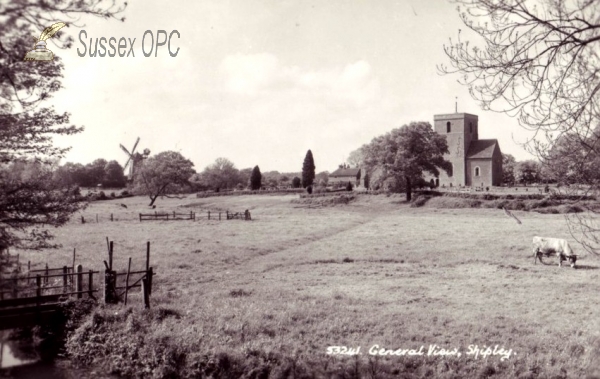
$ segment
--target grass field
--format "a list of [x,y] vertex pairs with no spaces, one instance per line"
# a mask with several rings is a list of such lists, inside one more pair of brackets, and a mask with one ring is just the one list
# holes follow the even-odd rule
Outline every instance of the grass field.
[[[146,240],[152,242],[152,264],[156,274],[151,302],[155,313],[145,318],[139,297],[132,297],[128,306],[103,307],[74,340],[88,342],[88,363],[110,362],[111,371],[129,376],[150,369],[155,377],[168,375],[226,377],[245,371],[245,377],[426,377],[562,378],[599,377],[600,343],[599,258],[587,255],[578,261],[580,269],[534,264],[530,246],[533,235],[567,238],[579,254],[584,250],[570,238],[563,216],[514,211],[523,223],[519,225],[498,209],[456,209],[412,208],[401,197],[359,196],[349,204],[314,209],[300,208],[290,201],[298,195],[170,199],[158,200],[157,211],[200,212],[224,210],[252,212],[253,221],[138,221],[137,213],[148,212],[147,199],[138,197],[93,203],[82,213],[88,222],[82,225],[78,216],[67,226],[53,231],[64,248],[44,253],[22,253],[39,267],[70,265],[73,247],[77,249],[77,263],[101,270],[107,257],[105,237],[115,242],[115,268],[125,270],[130,255],[135,269],[144,266]],[[134,335],[138,346],[88,337],[98,328],[99,320],[105,320],[104,333]],[[384,356],[368,354],[373,345],[390,350],[424,348],[424,356]],[[475,346],[511,350],[509,357],[467,355]],[[360,347],[360,356],[327,355],[328,346]],[[429,347],[434,344],[449,351],[456,349],[462,356],[428,356]],[[117,221],[110,222],[110,212]]]

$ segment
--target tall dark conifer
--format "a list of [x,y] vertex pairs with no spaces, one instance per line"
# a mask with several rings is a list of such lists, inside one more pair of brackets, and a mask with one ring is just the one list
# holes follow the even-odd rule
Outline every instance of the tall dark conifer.
[[311,150],[308,150],[305,157],[303,164],[302,173],[302,184],[303,188],[310,186],[312,186],[315,178],[315,166],[313,156]]
[[258,190],[262,187],[261,186],[262,175],[260,171],[259,166],[255,166],[252,171],[250,181],[251,189],[254,190]]

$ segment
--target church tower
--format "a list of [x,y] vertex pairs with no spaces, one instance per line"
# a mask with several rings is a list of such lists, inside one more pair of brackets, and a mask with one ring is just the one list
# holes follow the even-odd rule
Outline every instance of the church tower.
[[439,178],[439,186],[463,186],[468,185],[467,174],[467,156],[471,142],[478,140],[478,116],[466,113],[454,113],[452,114],[446,114],[434,115],[434,129],[437,133],[446,137],[448,145],[449,153],[443,157],[452,163],[452,170],[449,175],[442,169]]

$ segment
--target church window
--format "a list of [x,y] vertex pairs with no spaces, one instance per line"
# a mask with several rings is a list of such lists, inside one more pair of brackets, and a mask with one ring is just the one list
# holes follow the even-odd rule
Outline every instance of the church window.
[[449,122],[448,121],[446,125],[447,129],[447,133],[450,133],[451,131],[451,123]]
[[475,176],[478,177],[480,176],[480,169],[479,167],[475,167]]

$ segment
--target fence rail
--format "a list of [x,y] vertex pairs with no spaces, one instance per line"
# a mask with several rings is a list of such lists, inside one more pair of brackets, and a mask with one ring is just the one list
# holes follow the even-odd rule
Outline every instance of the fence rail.
[[147,214],[139,213],[139,221],[150,220],[190,220],[194,221],[196,218],[194,212],[190,211],[189,213],[178,213],[174,212],[170,213],[162,212],[158,212]]

